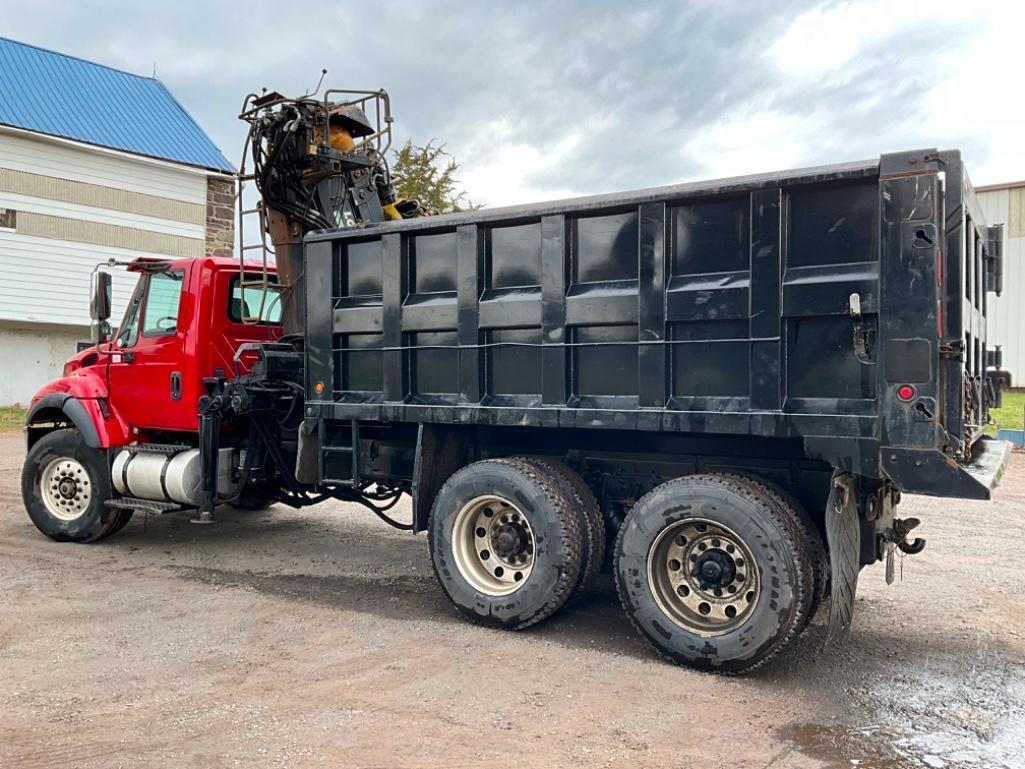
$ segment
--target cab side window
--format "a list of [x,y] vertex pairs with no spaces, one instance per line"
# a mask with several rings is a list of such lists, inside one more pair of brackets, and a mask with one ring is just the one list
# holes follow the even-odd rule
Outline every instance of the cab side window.
[[230,286],[228,316],[232,322],[239,323],[253,319],[257,319],[260,324],[281,325],[282,304],[280,287],[274,284],[268,285],[265,290],[257,286],[242,286],[237,276],[232,278]]
[[147,337],[172,335],[176,332],[184,273],[180,271],[151,273],[149,280],[149,286],[143,316],[142,335]]

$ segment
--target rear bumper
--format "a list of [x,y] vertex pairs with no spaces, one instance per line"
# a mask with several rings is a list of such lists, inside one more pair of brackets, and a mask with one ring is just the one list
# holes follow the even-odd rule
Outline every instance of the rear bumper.
[[991,498],[993,489],[998,485],[1010,461],[1012,446],[1010,442],[982,437],[976,444],[972,462],[965,464],[960,464],[936,450],[921,450],[902,448],[882,448],[881,453],[881,465],[884,473],[904,492],[936,496],[986,500]]
[[1009,464],[1013,445],[1010,441],[984,438],[978,442],[983,445],[971,464],[964,468],[965,472],[974,478],[987,492],[984,498],[990,498],[992,490],[998,485],[1005,471]]

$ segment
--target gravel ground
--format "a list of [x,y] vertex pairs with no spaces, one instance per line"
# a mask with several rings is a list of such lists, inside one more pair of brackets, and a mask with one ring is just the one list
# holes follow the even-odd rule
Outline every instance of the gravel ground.
[[299,513],[279,506],[265,513],[225,512],[216,526],[196,527],[181,517],[136,518],[116,537],[88,546],[54,544],[37,533],[22,510],[19,488],[23,447],[21,435],[1,435],[0,457],[0,767],[197,767],[475,767],[480,765],[772,769],[957,767],[1022,769],[1025,765],[1025,456],[1017,456],[993,503],[907,498],[901,513],[922,518],[928,549],[902,563],[902,582],[887,589],[880,566],[862,572],[855,625],[850,640],[822,652],[823,625],[813,626],[783,658],[748,678],[719,678],[662,663],[632,631],[608,585],[540,627],[519,634],[477,628],[458,619],[433,580],[424,539],[391,530],[354,506],[331,503]]

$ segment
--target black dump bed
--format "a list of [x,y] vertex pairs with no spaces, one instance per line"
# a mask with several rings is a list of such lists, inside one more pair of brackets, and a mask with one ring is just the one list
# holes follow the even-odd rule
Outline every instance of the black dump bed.
[[366,229],[316,232],[306,239],[307,413],[323,419],[500,425],[801,437],[808,456],[868,477],[888,476],[906,491],[984,498],[1005,460],[1002,446],[980,439],[989,401],[985,385],[987,291],[999,287],[1001,230],[987,227],[957,152],[918,151],[884,156],[879,160],[376,225]]

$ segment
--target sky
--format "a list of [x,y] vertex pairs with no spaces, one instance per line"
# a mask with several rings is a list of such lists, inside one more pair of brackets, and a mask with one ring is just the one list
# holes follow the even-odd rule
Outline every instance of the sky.
[[265,87],[295,96],[310,90],[327,67],[325,83],[334,87],[385,88],[391,93],[397,141],[442,142],[461,165],[458,177],[470,200],[488,207],[877,157],[884,152],[931,147],[962,150],[975,185],[1025,179],[1025,106],[1021,49],[1025,34],[1025,3],[1002,0],[918,0],[618,2],[593,1],[376,3],[341,0],[302,5],[254,0],[244,3],[186,0],[168,3],[0,0],[0,34],[147,76],[155,71],[234,164],[238,165],[246,127],[236,117],[245,94]]

